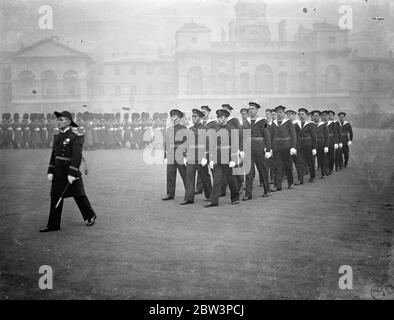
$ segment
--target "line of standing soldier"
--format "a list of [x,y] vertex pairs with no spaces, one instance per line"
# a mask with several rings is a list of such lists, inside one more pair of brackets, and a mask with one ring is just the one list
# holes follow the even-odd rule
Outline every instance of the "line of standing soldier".
[[[296,119],[297,112],[280,105],[273,109],[266,109],[266,120],[258,116],[260,105],[251,101],[248,108],[241,108],[242,121],[231,117],[232,106],[223,104],[221,109],[216,111],[217,121],[210,118],[211,109],[207,106],[192,110],[193,125],[189,129],[189,135],[184,135],[182,140],[177,140],[176,132],[188,129],[180,123],[185,114],[177,109],[171,110],[170,114],[173,125],[167,129],[165,148],[165,162],[167,166],[167,194],[162,200],[174,200],[177,170],[180,174],[185,188],[185,196],[182,205],[194,203],[194,195],[200,193],[199,184],[208,202],[207,207],[217,206],[221,196],[225,196],[227,186],[229,186],[232,204],[239,204],[239,194],[245,190],[244,202],[253,198],[253,185],[256,165],[260,178],[260,186],[264,188],[263,197],[268,197],[270,192],[281,191],[283,179],[286,175],[288,189],[304,184],[304,177],[309,174],[309,182],[314,183],[316,175],[315,171],[316,161],[321,171],[321,179],[331,174],[335,166],[337,171],[348,165],[349,157],[349,147],[352,143],[353,137],[352,127],[345,119],[347,113],[339,112],[339,121],[334,121],[335,111],[309,111],[305,108],[300,108]],[[223,129],[228,131],[231,138],[231,129],[239,129],[238,151],[234,154],[231,139],[223,140],[215,136],[217,149],[213,154],[209,146],[209,139],[198,139],[198,130],[208,131],[211,129],[218,131]],[[242,175],[233,175],[234,168],[243,168],[245,157],[249,157],[251,164],[250,170]],[[249,154],[245,154],[242,143],[246,128],[250,133],[245,142],[250,144]],[[176,158],[177,150],[183,144],[187,145],[182,161]],[[227,162],[223,162],[220,152],[228,152]],[[297,180],[294,184],[293,166],[297,173]],[[196,182],[196,172],[201,183]]]
[[[123,120],[120,113],[91,113],[87,111],[83,113],[77,113],[76,118],[76,122],[78,125],[78,131],[85,135],[85,141],[84,148],[92,150],[99,149],[114,149],[124,147],[129,147],[132,149],[143,149],[153,139],[152,134],[154,130],[158,128],[164,132],[168,115],[167,113],[154,113],[151,119],[148,112],[142,112],[141,114],[135,113],[123,113]],[[53,136],[59,132],[56,122],[56,118],[51,112],[46,115],[43,113],[25,113],[20,120],[20,113],[15,113],[12,118],[10,113],[3,113],[0,128],[0,148],[51,148],[53,143]],[[75,118],[75,113],[71,115]]]

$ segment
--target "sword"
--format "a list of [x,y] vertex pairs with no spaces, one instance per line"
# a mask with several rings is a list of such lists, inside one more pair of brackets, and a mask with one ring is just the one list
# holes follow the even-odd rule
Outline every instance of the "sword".
[[[70,184],[70,182],[68,182],[59,199],[55,207],[56,208],[58,208],[59,205],[62,200],[64,195]],[[74,179],[76,180],[80,179],[78,178]]]

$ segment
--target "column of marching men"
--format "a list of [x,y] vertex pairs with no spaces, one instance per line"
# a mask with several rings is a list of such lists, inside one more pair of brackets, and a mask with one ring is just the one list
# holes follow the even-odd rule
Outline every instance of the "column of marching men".
[[[133,149],[143,149],[146,145],[150,143],[150,137],[155,129],[160,129],[164,134],[168,113],[154,113],[152,118],[147,112],[137,113],[123,113],[123,120],[120,113],[95,113],[85,112],[72,115],[78,125],[78,131],[85,136],[84,148],[88,150],[103,149],[115,149],[125,147]],[[14,113],[12,117],[10,113],[3,113],[0,128],[0,148],[10,148],[21,149],[30,148],[34,149],[39,148],[52,148],[54,134],[58,133],[58,128],[56,122],[56,118],[53,113],[43,114],[45,113],[25,113],[21,118],[19,113]]]
[[[319,178],[324,180],[334,172],[347,167],[349,159],[349,151],[353,138],[352,126],[346,119],[346,112],[338,112],[338,120],[335,120],[335,112],[331,110],[310,110],[300,107],[297,112],[280,105],[273,109],[265,109],[265,119],[259,113],[261,108],[258,103],[250,102],[248,106],[240,109],[240,119],[233,116],[233,107],[225,103],[216,112],[216,118],[212,114],[212,110],[208,105],[192,111],[192,124],[187,127],[184,121],[185,113],[178,109],[171,109],[170,114],[171,126],[167,127],[164,145],[164,161],[167,171],[167,193],[161,200],[173,200],[175,195],[177,172],[179,172],[185,191],[184,199],[181,205],[194,204],[195,194],[204,194],[207,208],[218,206],[220,197],[226,196],[227,186],[230,192],[231,204],[239,204],[241,195],[244,191],[243,201],[251,200],[254,196],[253,189],[256,168],[259,175],[259,185],[263,188],[262,197],[267,197],[273,192],[281,191],[285,180],[288,189],[293,189],[295,185],[303,185],[307,176],[309,184],[316,182],[316,167],[320,171]],[[214,135],[214,147],[210,148],[212,141],[209,134],[213,129],[216,133],[228,131],[228,138],[224,139],[220,134]],[[246,157],[250,160],[250,170],[245,169]],[[201,138],[198,133],[202,131],[207,134]],[[235,129],[239,130],[235,135],[230,133]],[[251,145],[247,149],[243,141]],[[179,135],[179,131],[188,133]],[[294,171],[297,178],[292,177]],[[234,169],[238,169],[235,175]]]

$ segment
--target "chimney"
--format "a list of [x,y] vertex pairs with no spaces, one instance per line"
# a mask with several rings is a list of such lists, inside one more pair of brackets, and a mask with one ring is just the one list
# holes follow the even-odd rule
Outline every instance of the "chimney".
[[281,20],[278,25],[278,39],[280,42],[284,42],[287,41],[286,21],[287,20]]

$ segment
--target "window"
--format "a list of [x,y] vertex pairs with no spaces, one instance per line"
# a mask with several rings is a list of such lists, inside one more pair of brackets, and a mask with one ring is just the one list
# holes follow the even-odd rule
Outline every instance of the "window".
[[279,66],[286,66],[286,62],[284,61],[279,61],[278,65],[279,63]]
[[135,75],[136,73],[136,66],[130,66],[130,73],[131,75]]
[[376,63],[374,63],[373,66],[373,72],[379,72],[379,65]]
[[101,65],[98,69],[98,74],[100,75],[104,75],[104,69]]
[[120,73],[120,67],[118,66],[114,66],[114,73],[115,75],[119,75]]
[[77,97],[79,94],[80,89],[80,85],[78,77],[78,74],[74,71],[70,70],[70,71],[65,72],[63,76],[63,91],[65,95],[72,97]]
[[362,92],[363,90],[364,92],[364,82],[363,81],[359,81],[358,84],[358,91]]
[[358,69],[360,73],[364,73],[365,72],[364,63],[360,62],[358,64]]
[[309,92],[311,88],[310,79],[307,73],[306,72],[302,72],[298,74],[298,92],[303,93]]
[[329,39],[329,43],[331,44],[335,44],[336,42],[336,37],[332,36],[330,36]]
[[191,37],[191,42],[192,44],[196,44],[198,42],[198,38],[196,36],[192,36],[194,37]]
[[264,65],[258,66],[255,71],[255,92],[258,93],[273,93],[273,74],[272,70],[269,66]]
[[18,77],[18,81],[16,87],[17,95],[23,97],[35,96],[34,95],[32,91],[36,89],[35,87],[36,83],[34,74],[30,71],[22,71]]
[[247,67],[248,65],[248,61],[242,61],[241,64],[242,67]]
[[44,97],[49,98],[53,98],[57,96],[57,78],[56,74],[52,71],[45,71],[41,76],[42,92]]
[[146,93],[149,94],[153,94],[153,85],[151,84],[147,84]]
[[114,87],[114,91],[115,95],[120,95],[121,91],[120,85],[119,87],[118,85]]

